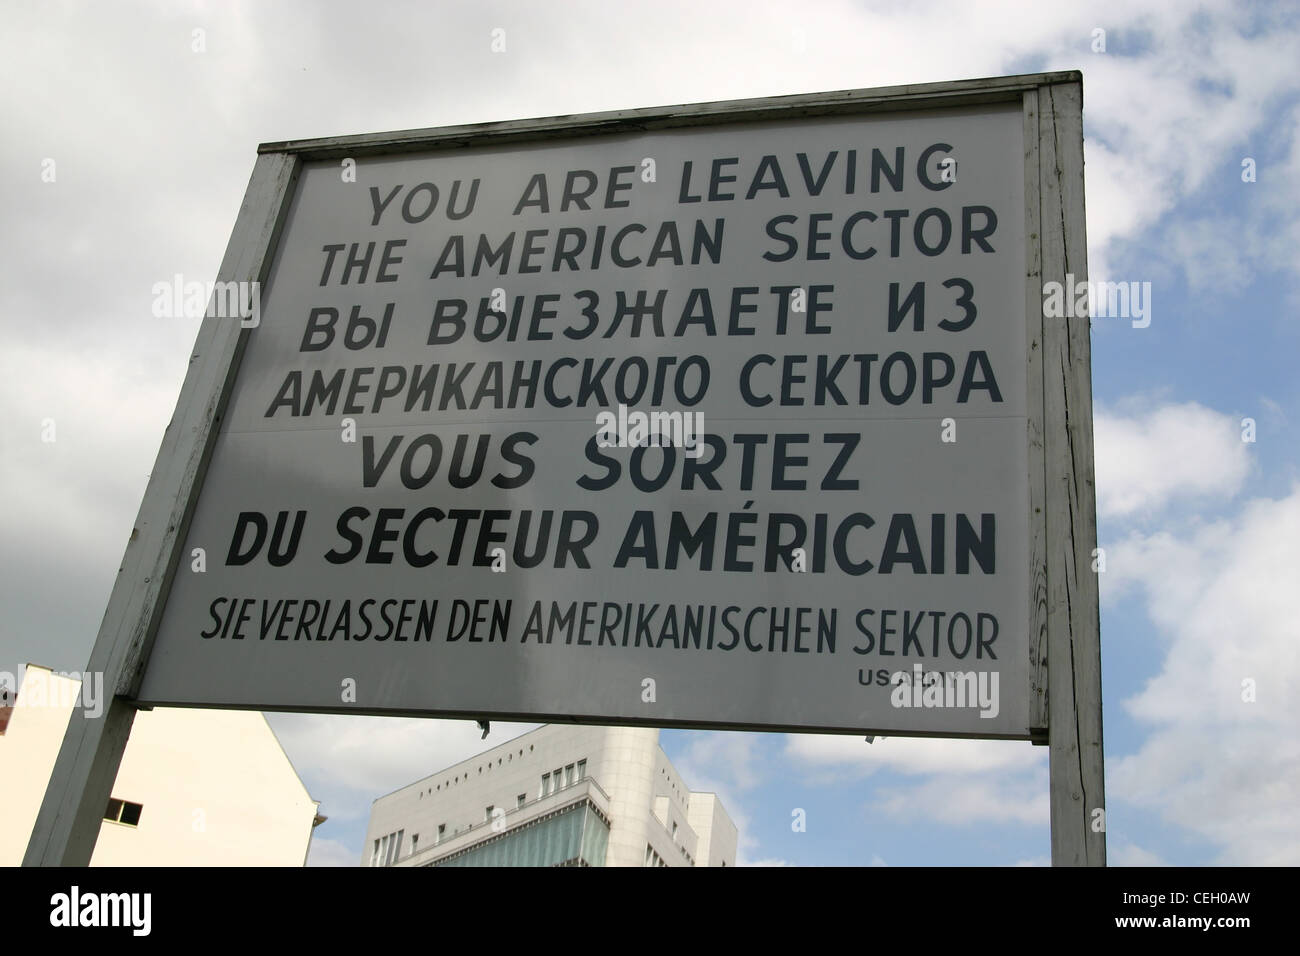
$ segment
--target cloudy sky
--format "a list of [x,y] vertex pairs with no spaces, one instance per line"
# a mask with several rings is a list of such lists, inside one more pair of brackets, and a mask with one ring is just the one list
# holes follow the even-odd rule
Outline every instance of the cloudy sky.
[[[214,278],[260,142],[693,102],[1070,69],[1084,71],[1089,255],[1092,277],[1152,283],[1150,326],[1098,318],[1092,335],[1100,541],[1108,556],[1101,582],[1108,833],[1113,864],[1300,864],[1300,628],[1292,614],[1300,579],[1300,189],[1300,13],[1293,4],[1153,2],[1025,3],[664,2],[516,2],[6,3],[0,42],[0,209],[0,344],[0,669],[17,672],[27,660],[70,671],[84,667],[199,323],[151,315],[152,285],[177,273]],[[774,864],[1041,864],[1048,859],[1047,750],[1021,743],[664,731],[661,741],[692,787],[717,790],[742,830],[742,862]],[[270,721],[329,822],[317,832],[312,863],[353,865],[359,858],[369,804],[377,796],[479,749],[472,722],[280,715]],[[527,728],[494,725],[491,744]],[[806,833],[790,828],[793,809],[806,810]],[[506,53],[490,51],[494,29],[505,30]],[[41,441],[47,419],[56,423],[57,441]],[[1255,701],[1242,701],[1244,680],[1255,681]]]

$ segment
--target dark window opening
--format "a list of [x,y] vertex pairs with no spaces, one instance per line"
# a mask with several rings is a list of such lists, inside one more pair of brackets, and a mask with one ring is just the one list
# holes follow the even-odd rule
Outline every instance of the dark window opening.
[[115,799],[110,799],[104,815],[104,819],[130,826],[138,826],[142,811],[142,805],[137,803]]

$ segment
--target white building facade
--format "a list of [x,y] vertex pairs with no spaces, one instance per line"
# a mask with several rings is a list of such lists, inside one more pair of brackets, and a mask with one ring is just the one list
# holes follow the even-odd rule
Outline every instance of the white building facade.
[[[304,866],[318,810],[263,715],[259,712],[160,708],[136,714],[91,861],[91,866]],[[0,866],[21,865],[69,719],[93,719],[73,710],[79,705],[93,715],[101,709],[88,706],[99,690],[39,666],[29,664],[15,699],[0,709],[0,783],[4,813],[0,818]]]
[[379,798],[373,803],[361,865],[367,866],[734,866],[739,832],[715,794],[690,791],[659,745],[658,729],[547,725]]

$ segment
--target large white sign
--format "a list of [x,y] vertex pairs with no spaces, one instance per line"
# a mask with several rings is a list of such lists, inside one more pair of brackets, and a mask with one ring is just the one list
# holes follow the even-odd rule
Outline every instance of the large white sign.
[[1015,102],[969,108],[621,133],[306,163],[299,180],[147,666],[140,701],[285,709],[1027,737],[1031,722],[1025,164],[1022,108]]

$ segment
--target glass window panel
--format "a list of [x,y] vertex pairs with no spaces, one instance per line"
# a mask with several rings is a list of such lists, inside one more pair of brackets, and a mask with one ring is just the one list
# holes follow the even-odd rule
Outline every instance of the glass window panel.
[[554,866],[580,858],[589,865],[604,866],[608,840],[608,827],[584,804],[537,824],[521,828],[501,838],[475,848],[452,859],[434,863],[438,866]]

